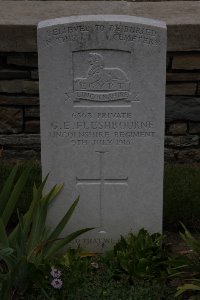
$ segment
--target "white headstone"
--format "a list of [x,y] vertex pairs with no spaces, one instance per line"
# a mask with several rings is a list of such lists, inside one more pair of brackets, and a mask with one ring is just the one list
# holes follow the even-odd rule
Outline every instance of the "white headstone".
[[80,202],[65,232],[66,234],[75,230],[90,227],[97,228],[74,240],[73,245],[81,244],[84,249],[101,252],[112,248],[121,235],[125,235],[131,231],[136,232],[143,227],[151,232],[162,232],[163,161],[164,143],[165,76],[166,44],[166,27],[164,22],[129,16],[105,15],[69,17],[41,22],[38,27],[39,64],[40,86],[42,160],[43,176],[50,172],[48,183],[49,188],[56,183],[64,182],[65,186],[62,192],[49,211],[49,223],[54,227],[80,193]]

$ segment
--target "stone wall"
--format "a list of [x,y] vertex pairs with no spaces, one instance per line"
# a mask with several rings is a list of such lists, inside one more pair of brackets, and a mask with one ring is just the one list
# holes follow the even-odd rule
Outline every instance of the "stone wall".
[[0,53],[0,139],[1,157],[4,159],[40,159],[40,137],[39,104],[39,98],[38,94],[39,86],[38,80],[37,53]]
[[[37,61],[37,53],[6,53],[0,52],[0,152],[3,159],[40,159],[40,138],[39,101],[38,88],[39,90]],[[167,59],[166,109],[166,127],[165,150],[165,161],[188,162],[200,162],[200,52],[168,52]]]
[[166,95],[166,126],[165,149],[165,161],[192,162],[200,162],[200,87],[200,52],[174,52],[172,53],[168,53],[167,70]]
[[181,162],[200,162],[200,40],[200,1],[184,1],[184,4],[178,1],[150,2],[135,3],[131,1],[104,1],[103,6],[101,1],[0,1],[0,153],[1,159],[40,159],[40,153],[38,77],[37,62],[37,40],[36,35],[38,22],[42,20],[64,16],[91,14],[116,14],[133,15],[165,21],[167,25],[167,47],[168,51],[167,60],[166,111],[166,126],[165,161]]

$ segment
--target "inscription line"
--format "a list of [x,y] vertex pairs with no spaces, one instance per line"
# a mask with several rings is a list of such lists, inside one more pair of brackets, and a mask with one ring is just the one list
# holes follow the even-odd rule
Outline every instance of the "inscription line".
[[[99,109],[99,107],[104,108],[130,108],[133,106],[129,105],[100,105],[102,104],[94,105],[80,105],[74,104],[73,107],[80,108],[91,108],[95,107],[94,108],[98,107]],[[138,101],[133,101],[136,102],[140,102]],[[132,100],[131,102],[133,102]]]
[[77,176],[76,178],[77,184],[81,185],[82,184],[101,184],[99,181],[99,179],[81,179],[81,182],[79,182],[80,180]]
[[[127,178],[121,179],[108,179],[104,178],[104,184],[119,184],[119,183],[123,184],[128,185],[127,180],[128,182],[128,176]],[[100,183],[99,179],[81,179],[81,182],[79,182],[80,180],[77,176],[76,178],[77,184],[81,185],[82,184],[99,184],[100,186],[101,182]]]
[[111,184],[124,185],[128,185],[127,180],[128,182],[128,177],[124,179],[104,179],[104,183],[107,184]]

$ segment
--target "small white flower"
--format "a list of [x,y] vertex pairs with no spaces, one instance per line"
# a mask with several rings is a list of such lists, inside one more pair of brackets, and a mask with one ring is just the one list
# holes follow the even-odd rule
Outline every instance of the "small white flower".
[[98,263],[94,262],[92,262],[91,265],[94,269],[98,269],[99,267]]
[[52,280],[51,285],[56,289],[60,289],[62,287],[63,283],[61,279],[57,278],[56,278]]
[[60,278],[62,274],[63,273],[59,270],[54,268],[52,268],[50,273],[53,278]]

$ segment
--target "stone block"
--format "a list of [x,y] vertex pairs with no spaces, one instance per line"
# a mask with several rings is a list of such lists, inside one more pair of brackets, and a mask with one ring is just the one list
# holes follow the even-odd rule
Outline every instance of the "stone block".
[[185,53],[187,54],[177,55],[176,54],[173,58],[172,65],[172,69],[177,70],[200,70],[200,53],[189,54]]
[[38,97],[30,96],[12,95],[4,95],[0,94],[0,105],[31,105],[31,106],[35,105],[39,105],[39,99]]
[[39,78],[38,70],[36,69],[32,70],[31,71],[31,78],[34,80],[38,80]]
[[0,53],[0,71],[3,67],[4,69],[6,65],[6,56],[4,54]]
[[0,53],[0,67],[2,67],[3,61],[3,57]]
[[4,147],[0,157],[0,162],[10,162],[15,163],[19,161],[34,161],[39,162],[40,160],[40,151],[38,148],[37,150],[31,149],[24,149],[26,150],[19,148],[20,149],[14,148],[12,148]]
[[165,148],[165,162],[171,163],[169,162],[182,163],[189,164],[200,163],[200,149],[198,148],[180,149],[175,149]]
[[176,81],[176,82],[179,81],[185,81],[183,82],[192,81],[196,81],[200,80],[200,73],[193,73],[187,72],[189,73],[183,72],[184,73],[180,72],[182,73],[176,72],[171,73],[173,72],[169,73],[167,73],[167,81],[171,82]]
[[167,162],[172,162],[176,161],[177,157],[177,152],[179,152],[175,149],[165,148],[164,153],[164,161]]
[[33,106],[35,107],[26,107],[25,110],[25,117],[28,118],[26,117],[33,118],[39,118],[40,114],[39,107]]
[[198,87],[197,94],[200,95],[200,82],[198,82]]
[[181,97],[179,96],[177,97],[173,96],[175,97],[167,97],[166,100],[166,122],[171,122],[181,120],[188,121],[199,122],[200,118],[200,98],[198,97]]
[[181,95],[185,96],[194,95],[196,94],[197,84],[194,82],[184,82],[179,83],[167,83],[166,88],[166,95]]
[[39,94],[39,82],[37,81],[24,81],[22,85],[23,91],[24,93],[29,94]]
[[40,135],[38,134],[13,134],[11,135],[0,135],[0,145],[4,147],[4,148],[9,147],[13,147],[25,149],[36,149],[34,150],[40,149]]
[[38,81],[19,80],[1,80],[0,83],[0,93],[19,93],[34,94],[38,94],[39,92],[39,85]]
[[176,135],[183,135],[187,133],[187,123],[179,122],[177,123],[175,123],[169,124],[169,134]]
[[27,67],[32,67],[37,68],[38,64],[38,60],[37,53],[33,53],[29,54],[30,53],[12,53],[7,55],[7,64],[9,65],[13,65]]
[[[22,24],[20,25],[13,22],[13,17],[15,13],[14,5],[15,3],[11,1],[5,1],[11,3],[11,7],[9,12],[8,13],[9,15],[12,10],[13,14],[10,21],[9,21],[7,25],[4,21],[2,25],[2,21],[1,15],[2,11],[2,1],[0,1],[0,18],[1,22],[0,27],[0,51],[5,52],[35,52],[37,49],[37,37],[36,33],[37,31],[36,24],[33,25],[31,20],[30,11],[28,12],[27,13],[30,22],[27,27],[27,24]],[[20,10],[23,11],[22,6],[20,6]],[[24,0],[23,7],[26,2]],[[19,14],[17,18],[20,18]]]
[[25,132],[28,133],[40,133],[40,121],[38,120],[28,120],[26,121],[25,122]]
[[[200,46],[199,42],[200,38],[199,21],[195,22],[192,25],[191,19],[188,17],[187,12],[185,16],[179,11],[180,14],[178,19],[179,19],[177,24],[177,18],[176,20],[177,15],[177,11],[173,11],[176,15],[173,15],[173,22],[171,19],[169,22],[167,28],[168,26],[168,45],[167,47],[168,51],[198,51],[200,50]],[[177,9],[181,8],[180,7],[180,1],[171,1],[171,3],[174,2],[174,4],[178,5]],[[188,11],[191,10],[191,7],[189,8],[191,1],[187,1],[188,6],[184,8]],[[166,1],[162,3],[164,7],[165,4],[169,4],[169,1]],[[166,10],[166,14],[169,14],[169,11]],[[196,11],[196,15],[200,15],[197,13]],[[185,18],[186,22],[184,20]]]
[[178,161],[182,163],[200,163],[200,149],[198,148],[199,149],[193,148],[195,149],[180,150],[178,154]]
[[12,108],[4,107],[0,107],[0,133],[17,133],[22,132],[23,126],[23,110],[19,108]]
[[192,134],[200,134],[200,122],[195,123],[193,122],[189,122],[189,133]]
[[198,146],[199,144],[199,136],[195,135],[189,136],[189,135],[187,136],[166,136],[165,139],[165,146],[168,147],[187,147]]
[[166,61],[166,70],[170,70],[171,68],[171,61],[172,59],[170,55],[168,53]]
[[21,93],[23,89],[22,88],[22,81],[20,80],[9,80],[11,81],[5,80],[1,80],[0,83],[0,93]]
[[0,80],[2,79],[6,80],[4,79],[26,79],[30,78],[30,74],[27,70],[23,70],[7,69],[0,69]]

